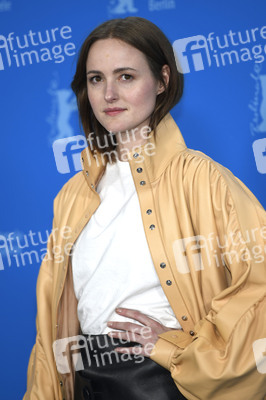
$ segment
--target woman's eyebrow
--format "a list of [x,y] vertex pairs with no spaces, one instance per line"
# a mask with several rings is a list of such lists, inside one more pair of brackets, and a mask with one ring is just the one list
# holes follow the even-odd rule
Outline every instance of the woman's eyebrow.
[[[114,75],[116,73],[118,73],[130,70],[134,71],[138,71],[136,69],[129,67],[120,67],[122,68],[118,68],[113,71]],[[102,72],[98,70],[91,70],[87,72],[87,76],[89,74],[102,74]]]
[[128,70],[137,71],[137,70],[131,67],[121,67],[123,68],[118,68],[113,71],[115,73],[123,72],[124,71]]

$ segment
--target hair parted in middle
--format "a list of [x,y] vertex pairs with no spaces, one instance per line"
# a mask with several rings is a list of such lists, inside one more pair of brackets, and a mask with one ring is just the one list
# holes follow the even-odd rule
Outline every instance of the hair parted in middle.
[[[150,127],[156,133],[156,127],[166,114],[178,103],[182,96],[184,82],[183,75],[177,70],[176,61],[172,46],[163,32],[154,24],[148,20],[140,17],[128,17],[109,20],[103,23],[94,29],[85,40],[80,50],[77,63],[76,71],[72,82],[71,87],[77,98],[77,102],[80,118],[86,138],[88,138],[89,133],[93,133],[98,139],[95,143],[95,147],[98,152],[113,152],[115,148],[114,142],[110,137],[107,130],[99,123],[94,114],[88,98],[87,89],[86,62],[92,44],[99,40],[112,38],[120,40],[134,47],[143,53],[147,61],[151,71],[156,80],[162,82],[165,90],[157,96],[155,107],[150,120]],[[162,67],[168,64],[170,71],[170,77],[167,87],[165,84],[162,73]],[[97,145],[101,139],[106,139],[108,136],[108,147],[103,148]]]

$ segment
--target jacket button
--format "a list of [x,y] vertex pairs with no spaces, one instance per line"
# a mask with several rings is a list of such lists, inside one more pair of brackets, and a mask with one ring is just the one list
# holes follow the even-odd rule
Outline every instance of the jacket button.
[[169,287],[170,286],[172,285],[172,281],[171,280],[167,280],[166,283]]
[[63,382],[62,381],[59,382],[61,387],[62,385],[63,387]]
[[140,173],[144,170],[140,167],[138,169],[137,167],[137,172]]
[[140,181],[140,185],[142,185],[142,186],[146,184],[146,181]]
[[166,266],[166,265],[163,261],[161,264],[160,262],[160,267],[163,268],[167,267]]
[[188,319],[188,318],[185,314],[183,317],[182,315],[182,320],[185,321],[189,320]]
[[153,212],[151,211],[153,210],[149,209],[145,212],[149,215]]
[[155,225],[153,224],[151,225],[150,225],[149,229],[152,230],[156,229],[155,228]]
[[190,332],[189,332],[191,336],[194,336],[195,334],[195,332],[191,330]]
[[134,153],[133,156],[135,158],[139,157],[139,154],[138,153]]

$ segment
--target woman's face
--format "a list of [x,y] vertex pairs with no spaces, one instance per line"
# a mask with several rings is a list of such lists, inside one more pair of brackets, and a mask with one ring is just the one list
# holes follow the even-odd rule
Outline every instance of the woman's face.
[[115,133],[142,127],[149,125],[149,119],[154,109],[157,95],[164,90],[163,85],[155,79],[150,69],[144,54],[135,48],[120,40],[111,38],[96,41],[91,47],[88,56],[86,65],[87,77],[87,86],[88,98],[95,116],[102,126],[107,130]]

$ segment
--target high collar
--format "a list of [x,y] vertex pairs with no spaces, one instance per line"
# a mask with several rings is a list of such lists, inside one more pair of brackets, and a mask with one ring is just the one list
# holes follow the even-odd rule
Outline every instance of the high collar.
[[[174,155],[186,149],[186,145],[179,129],[171,115],[168,113],[157,126],[155,135],[153,130],[149,136],[146,143],[133,151],[129,153],[129,163],[133,162],[134,158],[133,154],[138,153],[143,157],[145,165],[148,170],[149,176],[152,182],[159,177],[166,167]],[[83,172],[88,183],[92,188],[96,187],[104,171],[106,166],[103,162],[101,155],[97,153],[95,153],[94,157],[89,147],[87,147],[81,152],[83,167]],[[151,153],[144,150],[147,143],[151,143],[153,149]]]

